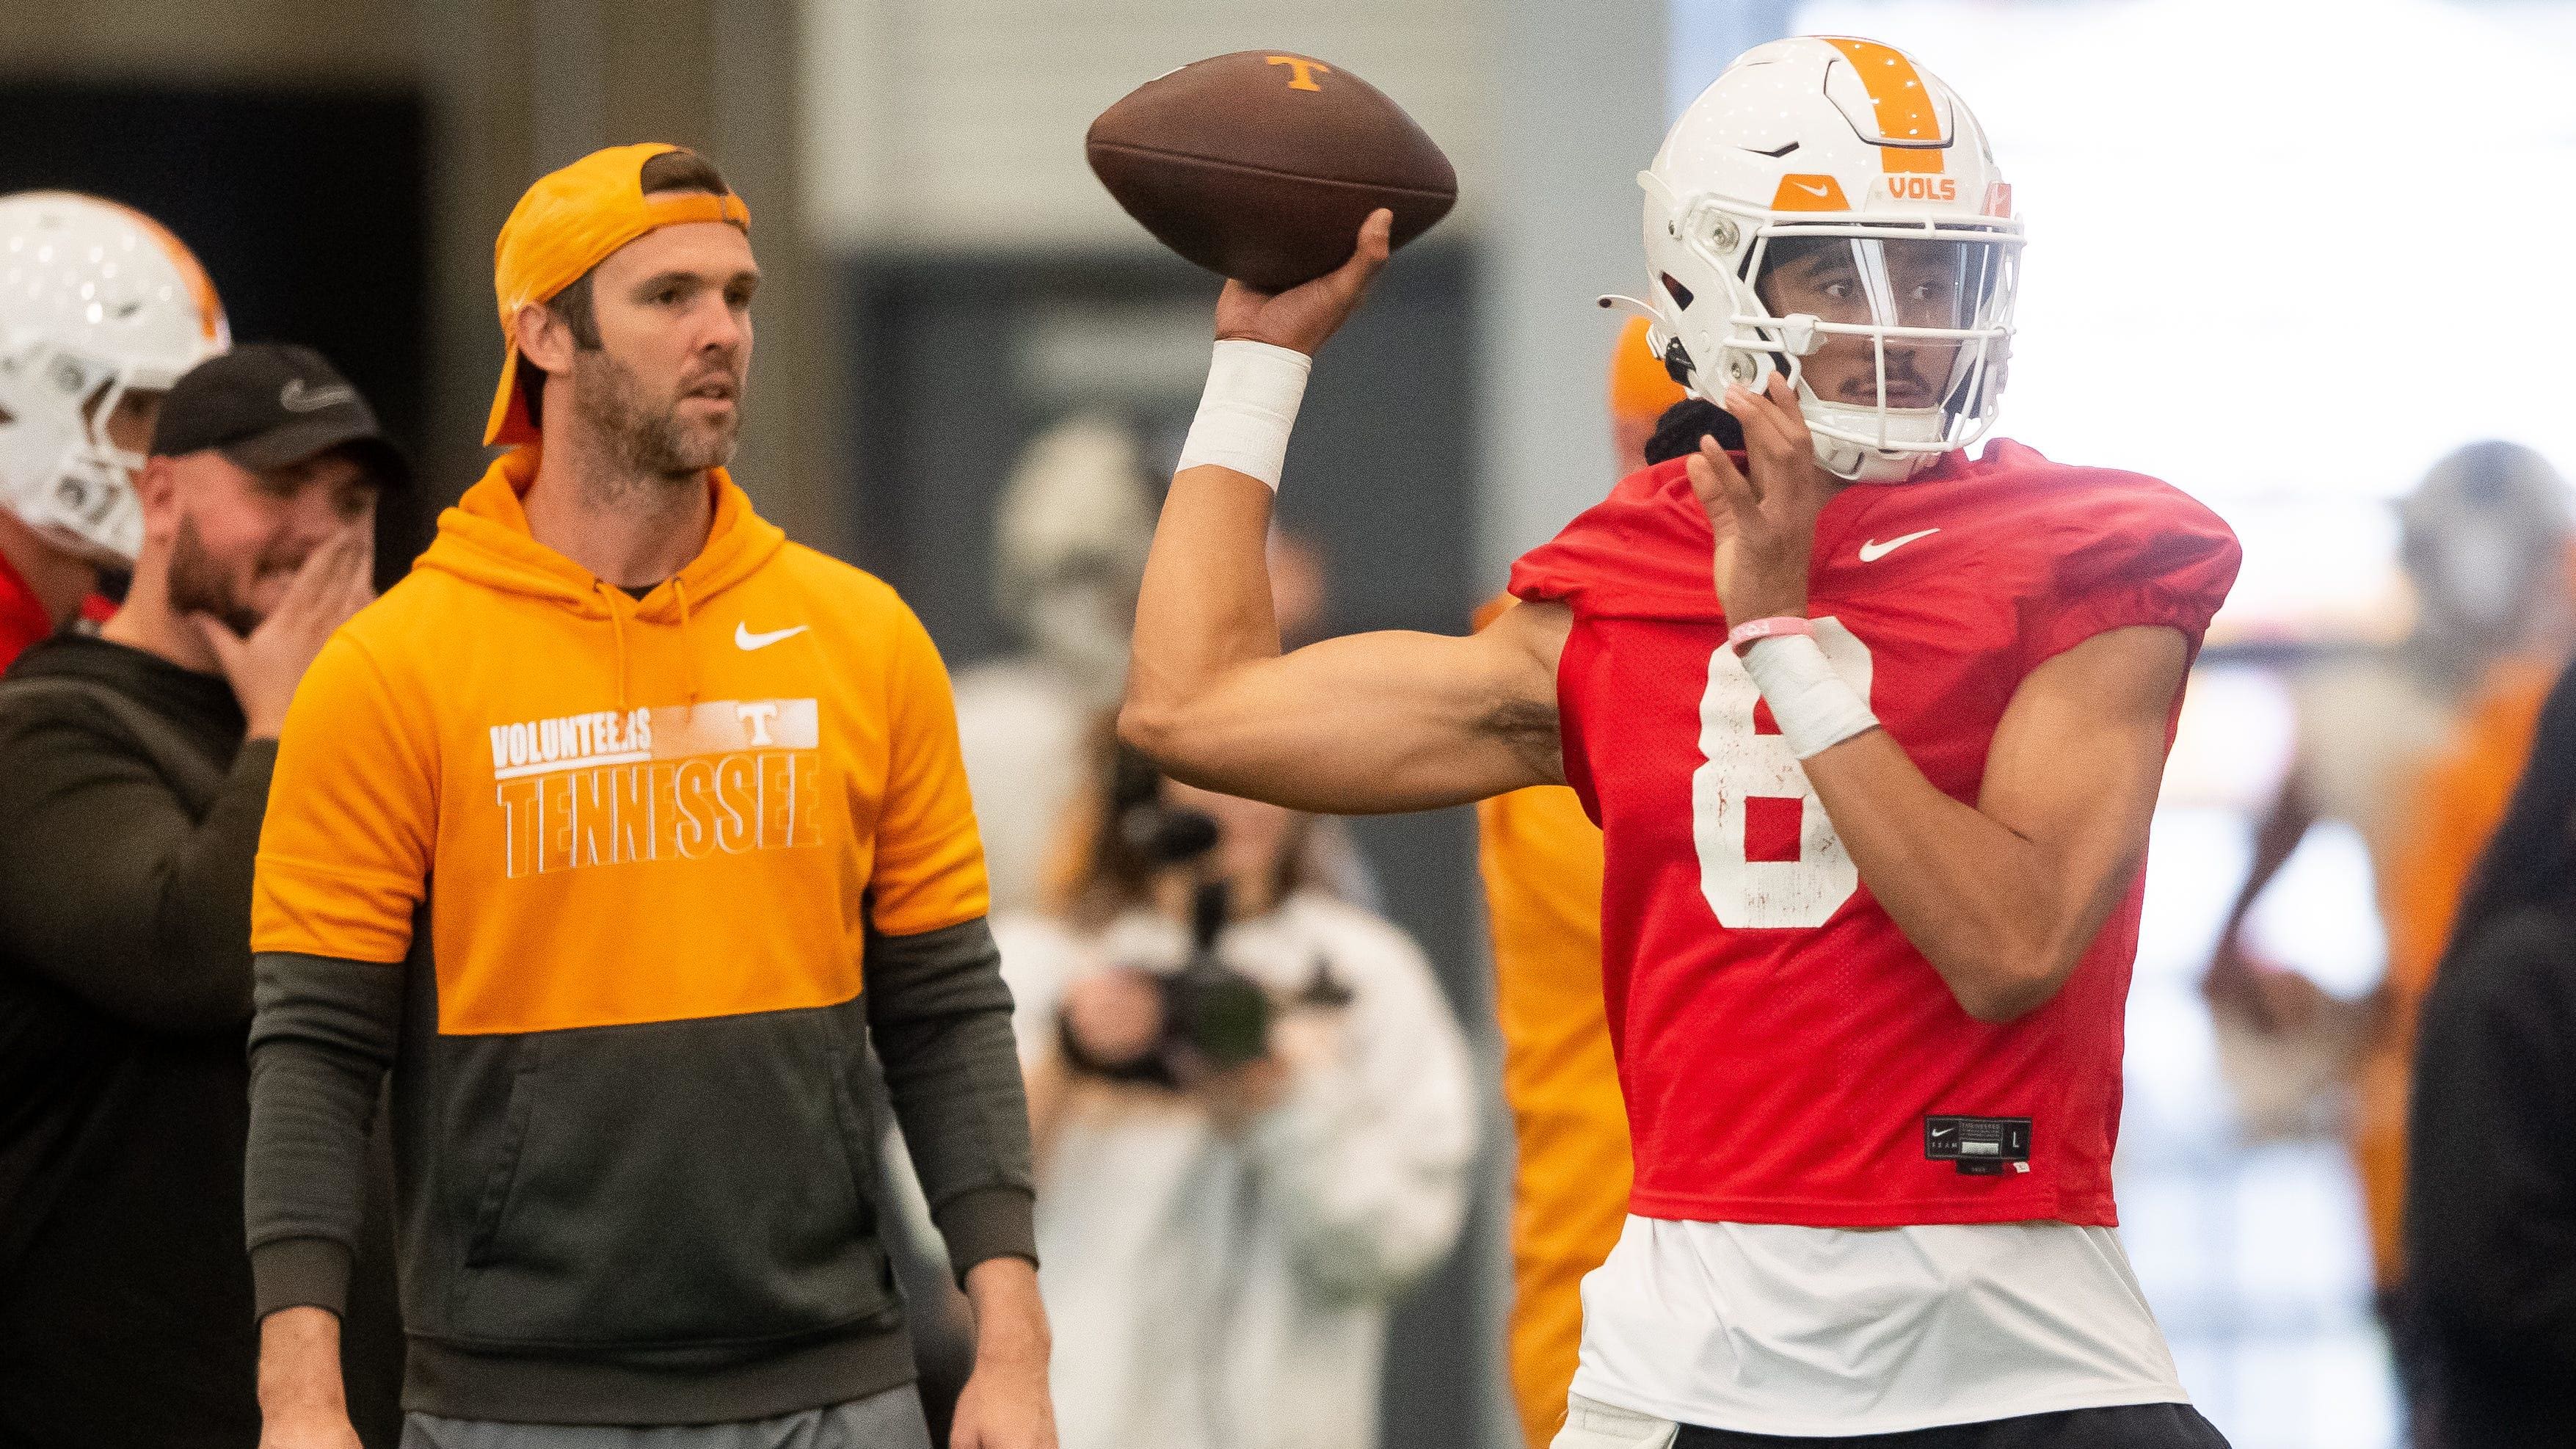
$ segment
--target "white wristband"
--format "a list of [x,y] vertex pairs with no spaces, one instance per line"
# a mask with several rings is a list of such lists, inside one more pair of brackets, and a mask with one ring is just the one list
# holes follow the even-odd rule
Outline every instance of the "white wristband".
[[1215,342],[1210,371],[1201,401],[1175,471],[1203,465],[1216,465],[1252,476],[1276,491],[1283,471],[1285,452],[1311,368],[1311,357],[1293,350],[1244,339],[1225,339]]
[[1835,671],[1816,639],[1801,634],[1762,638],[1742,654],[1744,665],[1769,707],[1792,754],[1801,761],[1879,724],[1864,698]]

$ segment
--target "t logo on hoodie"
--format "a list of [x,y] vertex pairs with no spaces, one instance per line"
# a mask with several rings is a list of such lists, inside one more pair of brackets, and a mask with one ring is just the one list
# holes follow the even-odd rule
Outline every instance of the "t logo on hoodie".
[[822,845],[818,701],[809,699],[720,700],[680,706],[590,712],[489,726],[497,805],[504,814],[502,874],[510,878],[586,867]]

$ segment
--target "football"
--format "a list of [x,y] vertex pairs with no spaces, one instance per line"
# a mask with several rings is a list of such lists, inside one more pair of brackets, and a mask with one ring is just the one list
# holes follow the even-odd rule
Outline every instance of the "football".
[[1361,222],[1376,208],[1393,210],[1392,245],[1400,247],[1427,230],[1450,210],[1456,197],[1455,170],[1432,139],[1389,97],[1343,69],[1302,55],[1255,50],[1202,59],[1149,81],[1101,113],[1086,133],[1089,164],[1114,199],[1155,237],[1193,263],[1264,290],[1279,291],[1330,271],[1350,257]]

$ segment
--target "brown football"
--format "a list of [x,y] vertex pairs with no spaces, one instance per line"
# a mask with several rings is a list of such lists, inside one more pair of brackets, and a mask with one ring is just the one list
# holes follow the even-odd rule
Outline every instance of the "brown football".
[[1400,247],[1442,219],[1456,201],[1456,173],[1436,144],[1398,105],[1355,75],[1312,58],[1284,52],[1246,51],[1201,60],[1149,81],[1099,115],[1085,137],[1090,166],[1119,204],[1158,239],[1193,263],[1266,290],[1279,290],[1323,274],[1350,258],[1360,224],[1377,207],[1394,211],[1392,244]]

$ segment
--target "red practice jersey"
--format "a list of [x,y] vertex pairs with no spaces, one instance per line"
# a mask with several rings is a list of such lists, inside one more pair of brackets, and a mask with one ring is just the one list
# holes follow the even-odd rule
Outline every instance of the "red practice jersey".
[[54,622],[41,601],[6,557],[0,557],[0,669],[4,669],[24,650],[53,633]]
[[[1606,837],[1602,930],[1606,1002],[1635,1146],[1634,1213],[1655,1218],[1854,1227],[2056,1219],[2090,1226],[2116,1223],[2109,1171],[2119,1118],[2124,1011],[2142,899],[2135,883],[2061,991],[2044,1007],[2005,1025],[1974,1020],[1870,894],[1734,652],[1712,586],[1712,533],[1679,460],[1638,473],[1514,567],[1511,590],[1524,599],[1565,601],[1575,615],[1557,674],[1566,774]],[[2176,627],[2195,648],[2236,575],[2240,550],[2224,522],[2176,489],[2137,474],[2056,465],[2025,446],[1997,441],[1978,460],[1956,453],[1903,486],[1848,486],[1821,511],[1808,609],[1826,655],[1933,785],[1965,803],[1977,800],[1993,734],[2016,688],[2040,663],[2099,632],[2132,624]]]

